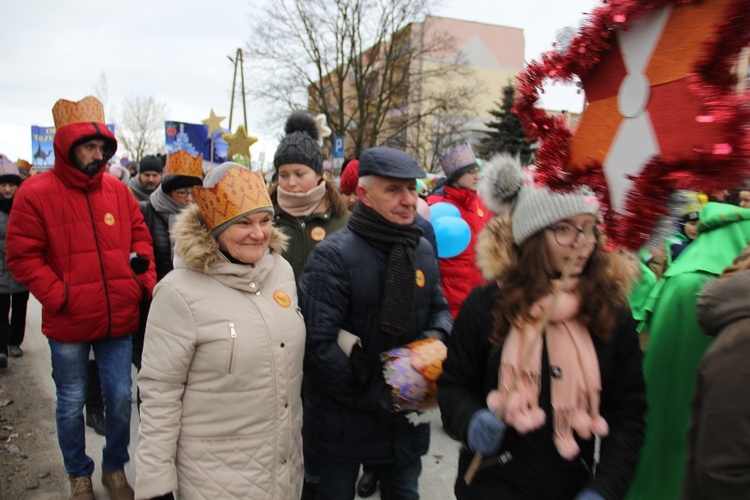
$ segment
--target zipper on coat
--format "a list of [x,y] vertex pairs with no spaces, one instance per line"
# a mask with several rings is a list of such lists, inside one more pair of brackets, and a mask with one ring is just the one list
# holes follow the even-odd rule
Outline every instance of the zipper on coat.
[[227,365],[227,373],[231,373],[233,367],[236,348],[237,336],[233,321],[228,323],[229,329],[229,355]]
[[112,315],[110,299],[108,290],[108,286],[106,278],[104,265],[97,233],[93,211],[87,190],[85,194],[92,224],[92,228],[94,235],[100,266],[104,288],[108,314],[108,325],[107,336],[111,338],[112,332]]

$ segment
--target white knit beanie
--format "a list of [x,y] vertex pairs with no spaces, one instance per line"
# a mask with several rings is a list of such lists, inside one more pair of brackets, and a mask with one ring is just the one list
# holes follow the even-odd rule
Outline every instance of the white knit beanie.
[[498,154],[486,162],[482,177],[478,186],[478,191],[486,206],[497,214],[510,212],[512,224],[512,232],[515,243],[520,245],[541,230],[561,220],[580,214],[598,215],[599,204],[591,190],[583,187],[571,192],[557,192],[543,186],[535,186],[532,172],[524,169],[517,158],[506,154]]

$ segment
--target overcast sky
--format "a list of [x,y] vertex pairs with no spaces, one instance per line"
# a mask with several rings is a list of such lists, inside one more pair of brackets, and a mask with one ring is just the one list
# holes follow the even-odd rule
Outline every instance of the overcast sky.
[[[208,1],[182,0],[128,0],[124,1],[74,0],[63,2],[56,0],[7,1],[0,6],[0,152],[15,160],[19,157],[31,160],[30,125],[53,126],[51,109],[58,98],[77,100],[92,93],[102,72],[108,80],[108,107],[120,108],[126,96],[152,96],[168,105],[170,112],[167,119],[196,123],[208,117],[211,107],[220,115],[228,115],[233,67],[227,57],[246,44],[253,10],[265,0],[216,0]],[[526,42],[525,59],[531,60],[550,48],[558,29],[579,22],[599,1],[595,0],[445,0],[435,15],[523,28]],[[262,129],[264,107],[250,98],[247,106],[250,132],[266,140],[253,147],[255,155],[265,146],[267,159],[272,156],[279,131]],[[545,104],[549,108],[580,110],[582,98],[570,91],[554,93]],[[245,60],[245,79],[253,80],[253,61]],[[240,123],[241,109],[241,105],[235,107],[234,129]]]

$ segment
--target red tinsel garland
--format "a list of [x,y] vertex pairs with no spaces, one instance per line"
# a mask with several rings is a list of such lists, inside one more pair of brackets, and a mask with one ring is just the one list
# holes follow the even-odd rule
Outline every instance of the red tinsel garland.
[[569,190],[585,184],[594,190],[602,203],[607,235],[617,247],[633,250],[640,248],[650,239],[660,219],[669,214],[668,200],[673,192],[680,189],[709,192],[739,183],[739,179],[750,176],[750,101],[747,96],[733,92],[735,82],[730,70],[742,48],[750,44],[750,0],[736,0],[726,21],[715,29],[720,35],[704,46],[704,54],[694,67],[696,76],[691,78],[690,87],[708,111],[707,118],[722,126],[726,147],[716,151],[697,151],[689,158],[669,158],[659,155],[653,156],[637,176],[632,177],[633,185],[625,201],[625,214],[620,214],[611,209],[608,189],[602,164],[595,163],[584,169],[568,169],[572,135],[561,117],[552,117],[537,106],[543,83],[547,80],[569,84],[575,75],[581,77],[598,64],[605,52],[611,48],[616,29],[627,29],[627,23],[650,15],[668,6],[693,3],[693,0],[616,0],[595,9],[565,52],[550,51],[541,56],[541,60],[532,62],[517,78],[516,84],[518,95],[514,109],[519,116],[528,136],[543,140],[536,159],[536,180],[556,190]]

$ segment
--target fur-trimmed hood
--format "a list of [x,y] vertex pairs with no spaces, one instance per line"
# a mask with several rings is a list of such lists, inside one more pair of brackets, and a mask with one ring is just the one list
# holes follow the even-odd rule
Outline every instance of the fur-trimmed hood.
[[[173,237],[175,241],[175,267],[185,267],[207,275],[223,274],[227,271],[223,269],[224,265],[232,265],[220,251],[216,238],[211,235],[210,231],[200,215],[200,211],[198,205],[192,205],[181,212],[175,224],[173,231]],[[287,247],[287,236],[273,227],[268,248],[266,255],[280,255]]]
[[513,239],[509,216],[494,216],[479,234],[476,249],[476,256],[477,264],[485,280],[490,281],[497,280],[505,269],[516,264],[517,260],[513,251]]

